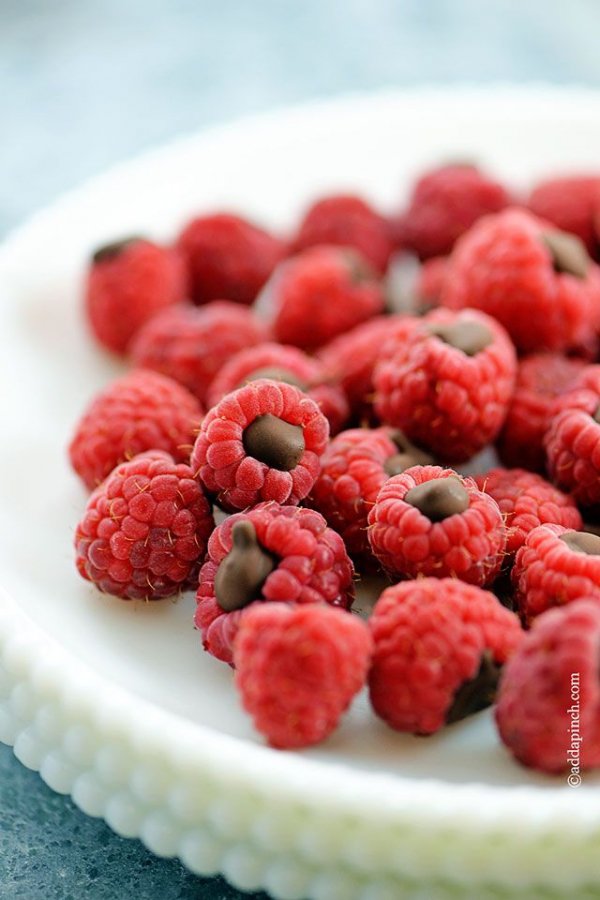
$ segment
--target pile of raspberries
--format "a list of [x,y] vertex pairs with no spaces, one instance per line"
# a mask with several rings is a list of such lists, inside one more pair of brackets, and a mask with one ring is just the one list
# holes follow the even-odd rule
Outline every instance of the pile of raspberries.
[[[137,235],[98,248],[90,261],[85,292],[86,321],[98,344],[131,367],[93,399],[76,426],[69,448],[71,465],[91,495],[75,532],[76,569],[100,591],[125,600],[152,601],[196,590],[195,624],[206,652],[232,666],[243,706],[273,748],[303,748],[328,738],[358,692],[367,687],[374,713],[396,730],[428,736],[494,703],[499,736],[519,762],[552,774],[569,770],[572,677],[577,673],[581,768],[600,766],[600,516],[600,221],[600,177],[586,174],[547,179],[520,197],[473,165],[448,165],[426,173],[415,185],[402,210],[386,217],[358,195],[332,195],[312,203],[292,232],[280,237],[238,215],[222,212],[196,217],[169,246]],[[361,575],[383,585],[369,616],[351,611]],[[398,298],[397,270],[412,255],[419,272]]]

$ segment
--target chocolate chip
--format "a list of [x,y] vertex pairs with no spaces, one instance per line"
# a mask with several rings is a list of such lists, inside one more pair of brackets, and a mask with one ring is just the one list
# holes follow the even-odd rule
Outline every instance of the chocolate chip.
[[489,650],[485,650],[482,655],[479,669],[475,677],[464,682],[456,692],[452,703],[446,715],[447,724],[454,723],[489,706],[495,699],[501,668],[494,661]]
[[349,279],[352,284],[358,285],[375,280],[376,276],[372,268],[359,252],[349,247],[342,247],[341,250],[346,258],[348,269]]
[[273,468],[282,471],[289,471],[295,468],[305,451],[305,442],[302,428],[289,423],[271,414],[266,414],[256,418],[243,432],[243,443],[247,454]]
[[398,448],[399,452],[388,458],[384,464],[384,469],[387,474],[391,476],[400,474],[409,468],[415,465],[429,465],[433,463],[433,457],[413,444],[408,439],[401,430],[396,430],[389,434],[390,438]]
[[306,390],[306,384],[302,382],[295,374],[288,370],[276,367],[265,367],[256,370],[248,374],[238,386],[240,387],[247,383],[261,379],[266,379],[283,382],[297,387],[302,390]]
[[569,233],[558,230],[551,230],[541,233],[541,239],[551,256],[554,270],[559,273],[567,273],[579,278],[585,278],[589,269],[590,259],[585,246],[579,238]]
[[600,556],[600,536],[589,532],[584,532],[568,531],[559,536],[560,538],[572,551],[584,554],[596,556]]
[[409,490],[404,498],[406,502],[412,505],[433,522],[441,521],[453,515],[463,513],[469,506],[469,494],[457,477],[449,476],[449,477],[433,479],[423,483]]
[[275,559],[260,546],[254,526],[250,520],[242,520],[235,523],[232,530],[233,547],[219,565],[214,580],[215,597],[220,608],[225,612],[229,612],[240,609],[259,598],[263,584],[276,565]]
[[92,263],[104,262],[117,257],[130,245],[144,239],[139,236],[133,236],[101,246],[92,254]]
[[596,422],[600,424],[600,404],[596,409],[592,417]]
[[483,350],[493,342],[493,336],[490,330],[483,324],[475,320],[466,318],[461,318],[452,324],[441,324],[429,326],[430,333],[456,349],[461,350],[466,356],[474,356]]

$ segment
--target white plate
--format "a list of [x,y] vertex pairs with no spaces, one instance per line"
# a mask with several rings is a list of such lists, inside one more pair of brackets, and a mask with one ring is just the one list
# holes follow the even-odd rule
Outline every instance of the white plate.
[[600,157],[600,93],[537,88],[422,90],[343,99],[256,118],[185,139],[99,177],[33,219],[0,250],[1,399],[0,508],[0,737],[55,790],[68,793],[87,814],[101,816],[120,834],[139,837],[157,854],[176,855],[197,873],[220,872],[244,890],[264,887],[277,897],[378,900],[404,897],[495,896],[509,890],[572,892],[587,885],[591,896],[600,896],[600,780],[592,774],[575,790],[562,778],[543,778],[516,765],[498,742],[489,711],[427,740],[396,734],[377,721],[361,696],[339,731],[321,747],[300,754],[267,750],[237,705],[229,669],[203,653],[192,625],[193,596],[174,604],[125,604],[99,595],[75,574],[70,541],[86,497],[66,464],[65,447],[74,421],[91,395],[115,373],[115,365],[100,354],[85,334],[80,312],[79,279],[89,251],[104,240],[139,231],[169,238],[193,211],[218,207],[239,209],[275,227],[290,225],[309,197],[340,187],[363,191],[387,209],[396,207],[412,176],[432,162],[459,157],[479,160],[513,184],[556,169],[597,168]]

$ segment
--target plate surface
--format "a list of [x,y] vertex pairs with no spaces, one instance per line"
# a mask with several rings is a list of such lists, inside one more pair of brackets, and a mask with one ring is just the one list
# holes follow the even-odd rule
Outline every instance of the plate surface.
[[190,868],[204,875],[220,871],[240,889],[267,888],[275,897],[380,900],[389,897],[501,896],[514,891],[582,891],[600,897],[600,777],[589,774],[578,789],[516,766],[498,742],[489,710],[426,740],[396,734],[377,721],[361,695],[339,731],[321,747],[302,753],[279,753],[265,748],[238,706],[229,669],[202,652],[192,624],[193,596],[160,604],[124,603],[101,596],[77,577],[72,560],[72,534],[86,498],[66,462],[65,447],[74,423],[92,394],[119,371],[88,339],[80,311],[80,280],[90,250],[107,239],[134,232],[169,239],[191,213],[220,206],[241,211],[278,229],[289,226],[311,197],[337,188],[362,191],[387,210],[397,207],[412,177],[430,163],[459,158],[475,159],[517,186],[556,170],[596,168],[600,154],[600,93],[534,87],[408,91],[342,99],[251,119],[185,139],[108,172],[40,214],[8,240],[0,251],[0,328],[5,342],[1,361],[0,546],[0,737],[55,790],[70,794],[87,814],[104,817],[119,834],[139,837],[157,854],[179,855]]

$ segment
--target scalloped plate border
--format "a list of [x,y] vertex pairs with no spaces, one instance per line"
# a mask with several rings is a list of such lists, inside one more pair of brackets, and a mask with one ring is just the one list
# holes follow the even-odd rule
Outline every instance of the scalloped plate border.
[[[530,786],[500,788],[482,784],[456,785],[438,781],[418,781],[364,772],[350,783],[347,768],[276,752],[203,728],[137,697],[94,672],[41,629],[6,592],[0,592],[0,741],[13,746],[18,760],[38,772],[52,789],[70,796],[87,815],[102,816],[119,835],[140,838],[156,855],[177,856],[194,872],[205,875],[221,873],[240,890],[265,889],[280,900],[396,900],[400,898],[501,897],[525,890],[558,897],[577,888],[579,896],[599,897],[600,789],[562,791]],[[0,248],[0,279],[31,240],[52,225],[53,218],[76,207],[80,194],[169,155],[178,146],[280,128],[284,124],[327,119],[330,115],[378,106],[441,102],[450,97],[476,102],[535,104],[551,115],[557,107],[600,112],[600,92],[575,88],[537,87],[429,88],[383,92],[313,103],[210,129],[117,167],[67,195],[14,232]]]

